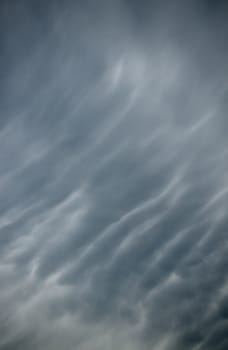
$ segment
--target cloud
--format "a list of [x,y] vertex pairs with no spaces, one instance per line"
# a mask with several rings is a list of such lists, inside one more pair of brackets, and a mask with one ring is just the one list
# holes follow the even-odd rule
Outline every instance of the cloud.
[[0,194],[0,350],[17,349],[116,349],[169,349],[222,350],[227,348],[227,212],[227,91],[226,4],[221,0],[214,5],[211,1],[192,2],[174,1],[101,1],[97,3],[67,0],[63,3],[56,1],[45,2],[25,1],[1,2],[1,43]]

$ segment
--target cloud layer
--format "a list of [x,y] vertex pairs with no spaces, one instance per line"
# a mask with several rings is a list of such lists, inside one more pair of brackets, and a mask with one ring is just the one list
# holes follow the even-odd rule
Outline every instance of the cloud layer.
[[46,350],[146,349],[165,350],[225,350],[228,346],[228,282],[227,277],[228,255],[227,225],[228,183],[227,99],[228,87],[226,72],[228,59],[227,40],[227,2],[197,1],[68,1],[1,1],[1,33],[0,162],[0,350],[29,349]]

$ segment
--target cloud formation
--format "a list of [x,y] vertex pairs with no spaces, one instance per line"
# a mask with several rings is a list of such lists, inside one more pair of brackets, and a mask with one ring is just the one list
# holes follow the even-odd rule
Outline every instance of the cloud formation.
[[228,255],[227,226],[228,183],[227,98],[227,3],[222,1],[103,1],[25,1],[1,1],[0,36],[1,50],[0,147],[0,350],[28,349],[43,350],[149,349],[162,350],[226,350],[228,345],[228,282],[227,277]]

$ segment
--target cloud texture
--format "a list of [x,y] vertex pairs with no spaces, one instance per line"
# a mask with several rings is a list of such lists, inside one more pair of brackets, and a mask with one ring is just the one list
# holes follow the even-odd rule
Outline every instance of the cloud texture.
[[154,349],[159,350],[224,350],[228,348],[228,214],[228,138],[228,88],[227,5],[225,1],[103,1],[6,1],[1,2],[0,27],[0,112],[0,350],[74,350]]

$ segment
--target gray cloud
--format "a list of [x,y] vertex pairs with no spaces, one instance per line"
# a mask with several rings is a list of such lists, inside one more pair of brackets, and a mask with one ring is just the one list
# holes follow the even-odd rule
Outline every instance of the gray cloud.
[[226,350],[228,341],[227,222],[227,158],[228,154],[227,127],[227,6],[225,1],[103,1],[96,2],[67,0],[63,2],[55,1],[1,1],[0,34],[1,56],[0,140],[0,350],[27,349],[131,349]]

